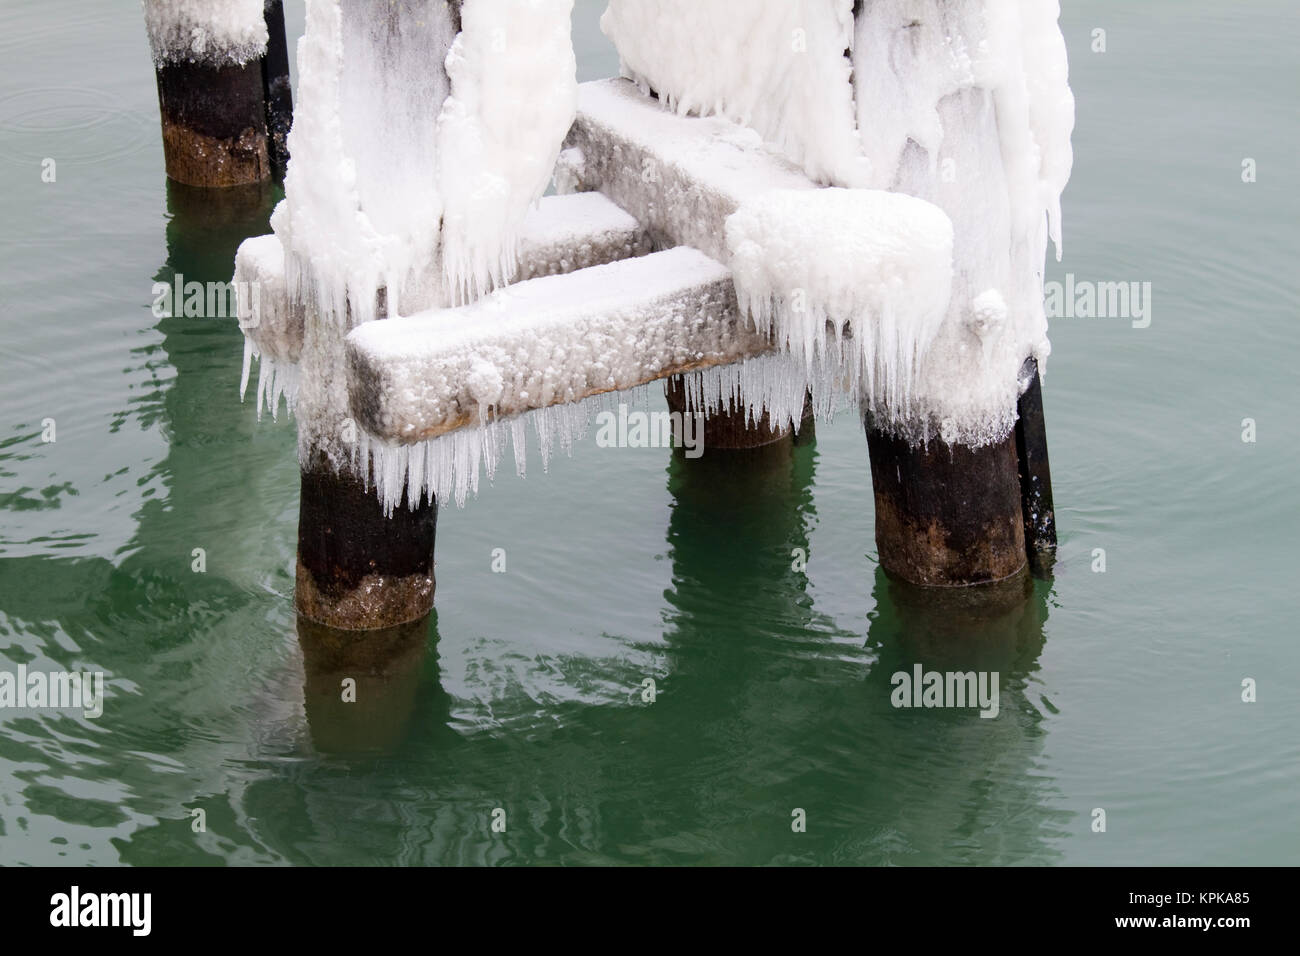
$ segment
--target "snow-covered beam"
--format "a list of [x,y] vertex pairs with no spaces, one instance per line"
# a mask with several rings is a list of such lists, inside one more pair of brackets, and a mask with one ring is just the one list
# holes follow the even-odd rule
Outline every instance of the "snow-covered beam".
[[373,437],[389,443],[411,444],[472,425],[635,386],[676,374],[733,363],[771,350],[768,340],[740,317],[730,270],[697,249],[679,248],[510,286],[469,306],[365,324],[350,333],[347,340],[349,400],[354,419]]
[[515,281],[568,273],[580,269],[644,255],[652,251],[649,235],[636,219],[598,192],[544,197],[529,213],[524,222],[520,245],[519,268]]
[[778,190],[817,188],[799,167],[765,147],[758,133],[723,118],[682,116],[666,110],[658,100],[642,93],[630,80],[610,79],[580,84],[577,116],[569,134],[557,170],[557,183],[564,191],[599,190],[642,223],[659,249],[688,244],[721,261],[728,261],[725,221],[744,201]]
[[[635,219],[598,192],[545,197],[526,215],[520,244],[518,281],[555,275],[650,253],[651,240]],[[290,307],[285,277],[283,246],[275,235],[246,239],[237,252],[235,282],[240,294],[249,297],[242,326],[254,353],[279,365],[295,365],[300,359],[304,333],[303,309]]]

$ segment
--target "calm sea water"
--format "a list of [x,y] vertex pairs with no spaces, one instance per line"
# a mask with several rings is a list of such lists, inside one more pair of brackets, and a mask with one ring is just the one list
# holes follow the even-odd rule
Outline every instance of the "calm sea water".
[[[1075,173],[1065,199],[1066,253],[1049,278],[1153,283],[1150,327],[1121,318],[1056,320],[1045,394],[1062,545],[1055,576],[1020,606],[991,618],[936,606],[891,587],[876,565],[867,450],[860,424],[847,413],[791,455],[739,476],[675,464],[665,451],[577,447],[573,456],[486,487],[464,510],[439,515],[437,612],[426,637],[346,711],[306,677],[291,606],[298,489],[293,420],[261,421],[237,395],[242,340],[233,320],[155,319],[149,310],[155,280],[229,278],[238,240],[264,231],[273,196],[242,210],[192,203],[164,178],[153,76],[138,3],[7,0],[0,14],[0,669],[104,670],[109,694],[103,716],[0,710],[0,862],[35,864],[805,863],[896,864],[1295,863],[1300,855],[1300,643],[1297,639],[1297,236],[1296,14],[1290,0],[1067,1],[1063,19],[1078,105]],[[893,710],[889,675],[916,662],[1001,670],[1002,713]],[[582,80],[614,73],[618,61],[595,25],[602,3],[578,0],[575,24]],[[808,551],[807,575],[790,571],[792,549]],[[290,33],[302,32],[302,3],[289,2]],[[492,549],[506,549],[508,573],[491,573]],[[1241,182],[1242,159],[1257,160],[1258,183]],[[1241,702],[1244,678],[1257,680],[1258,702]],[[793,809],[807,811],[807,833],[791,832]],[[1107,832],[1092,833],[1093,808],[1106,809]],[[493,809],[506,810],[506,833],[490,832]],[[41,182],[43,158],[56,160],[57,182]],[[1106,53],[1091,52],[1093,29],[1106,29]],[[1255,419],[1258,441],[1242,442],[1242,419]],[[205,549],[207,573],[191,571],[193,549]],[[653,705],[640,699],[646,677],[659,687]],[[55,420],[56,442],[41,442],[44,420]]]

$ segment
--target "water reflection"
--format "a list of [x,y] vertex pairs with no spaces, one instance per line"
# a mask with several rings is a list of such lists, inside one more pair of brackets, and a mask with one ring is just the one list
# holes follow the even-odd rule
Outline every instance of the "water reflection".
[[405,737],[413,714],[429,644],[430,618],[436,623],[436,614],[405,624],[379,630],[345,631],[324,626],[297,615],[297,636],[303,656],[305,711],[313,744],[319,752],[340,754],[394,751]]
[[[867,634],[846,632],[817,610],[814,591],[791,555],[809,549],[814,448],[785,445],[757,463],[707,455],[697,462],[675,461],[668,480],[674,499],[668,534],[673,564],[673,590],[668,593],[672,675],[661,703],[692,741],[683,751],[681,804],[696,807],[692,829],[644,847],[645,858],[671,861],[890,863],[908,864],[1050,862],[1066,819],[1050,808],[1054,785],[1041,775],[1042,715],[1024,695],[1042,648],[1049,587],[1022,575],[996,588],[937,592],[892,581],[877,568]],[[981,719],[977,709],[903,710],[891,706],[892,675],[920,663],[926,670],[998,672],[1001,711],[995,719]],[[808,815],[808,832],[794,835],[789,824],[797,807]]]

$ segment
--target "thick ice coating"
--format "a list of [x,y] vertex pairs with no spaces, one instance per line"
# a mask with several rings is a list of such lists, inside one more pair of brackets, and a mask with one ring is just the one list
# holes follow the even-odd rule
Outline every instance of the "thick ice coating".
[[726,222],[726,234],[740,309],[811,371],[816,361],[843,369],[852,394],[885,414],[902,417],[910,411],[919,367],[946,314],[952,285],[952,225],[946,214],[932,204],[904,195],[877,190],[829,189],[774,191],[745,203]]
[[851,65],[846,53],[853,46],[853,0],[612,0],[600,24],[619,49],[623,74],[655,93],[676,112],[724,116],[758,131],[820,182],[849,186],[866,186],[869,170],[858,142],[850,83]]
[[1042,298],[1042,276],[1049,235],[1060,246],[1060,198],[1071,169],[1074,110],[1057,0],[866,0],[858,14],[853,56],[855,94],[862,145],[873,166],[872,185],[926,199],[946,212],[954,226],[954,284],[948,313],[933,341],[919,375],[920,414],[891,425],[912,441],[926,441],[935,436],[976,446],[1001,439],[1014,426],[1018,369],[1031,354],[1042,364],[1050,350]]
[[435,259],[442,206],[435,180],[436,121],[451,84],[438,65],[455,35],[453,11],[443,3],[395,0],[381,16],[366,0],[307,0],[307,30],[298,47],[299,87],[289,140],[290,160],[285,183],[286,200],[276,209],[271,225],[286,249],[286,272],[291,296],[323,316],[354,324],[374,319],[378,289],[386,289],[388,311],[401,311],[409,293],[425,307],[438,299],[438,292],[420,288],[424,269]]
[[462,28],[445,60],[452,93],[443,105],[438,125],[439,186],[444,200],[443,264],[445,277],[458,302],[469,301],[514,278],[520,233],[528,209],[547,189],[563,139],[573,121],[577,100],[576,63],[571,42],[571,0],[469,0],[461,8]]
[[[544,190],[572,116],[576,94],[575,66],[569,34],[570,0],[480,0],[454,5],[442,0],[307,0],[307,30],[298,47],[299,79],[284,200],[274,212],[271,225],[282,248],[286,305],[265,310],[268,318],[303,316],[299,368],[290,367],[291,337],[250,329],[248,357],[262,356],[259,402],[295,394],[301,459],[321,455],[336,468],[352,459],[343,374],[343,338],[348,329],[378,318],[444,306],[512,279],[517,266],[519,236],[528,211]],[[253,247],[245,258],[246,270],[273,269],[270,253]],[[292,320],[276,326],[296,333]]]
[[[523,411],[534,419],[544,451],[582,433],[592,393],[687,369],[690,401],[709,409],[736,395],[752,415],[798,424],[807,390],[823,417],[845,401],[863,404],[882,426],[916,444],[936,439],[976,446],[1002,439],[1014,424],[1021,365],[1049,353],[1041,284],[1048,239],[1060,241],[1060,196],[1070,173],[1073,108],[1056,0],[612,0],[601,25],[617,44],[627,79],[589,84],[578,95],[568,24],[571,0],[468,0],[461,6],[400,0],[377,7],[362,0],[308,0],[308,31],[298,50],[301,83],[285,202],[272,218],[284,264],[266,247],[241,248],[241,273],[273,287],[282,273],[287,305],[262,308],[281,332],[251,330],[248,358],[262,356],[259,402],[296,392],[301,452],[373,472],[387,506],[423,495],[465,497],[511,439],[522,467]],[[521,276],[546,275],[679,246],[704,250],[735,291],[726,328],[643,299],[653,288],[612,290],[597,276],[483,296]],[[445,339],[390,318],[355,333],[348,345],[375,373],[360,385],[343,358],[347,332],[373,318],[434,311]],[[543,211],[534,205],[554,167],[558,186],[605,194]],[[706,353],[719,330],[746,345],[679,368],[667,351]],[[674,278],[642,263],[602,274],[670,284]],[[540,289],[557,300],[530,319],[522,305]],[[286,361],[297,340],[302,361],[295,377]],[[345,385],[371,391],[349,407]],[[340,437],[370,412],[354,443]],[[780,351],[759,357],[770,334]]]
[[[1060,240],[1060,196],[1070,173],[1073,104],[1056,0],[863,0],[859,3],[738,0],[613,0],[602,25],[619,47],[624,72],[679,111],[717,114],[751,126],[821,181],[841,186],[861,186],[919,197],[942,209],[952,224],[952,281],[946,316],[919,309],[928,319],[920,328],[899,327],[900,342],[928,343],[914,377],[912,399],[901,405],[873,387],[863,395],[889,427],[919,443],[936,436],[977,446],[1003,437],[1014,423],[1018,368],[1031,354],[1042,364],[1050,349],[1042,303],[1042,275],[1047,239]],[[734,263],[742,298],[757,277],[780,277],[815,266],[791,264],[790,252],[773,243],[775,261],[763,262],[754,247]],[[592,155],[600,142],[586,134],[566,164],[566,179],[590,180],[605,159]],[[811,313],[792,315],[775,299],[754,315],[780,329],[814,329]],[[635,206],[668,223],[666,195],[640,201],[624,177],[614,180]],[[792,60],[781,45],[793,35],[810,41],[803,60]],[[586,124],[593,129],[615,128],[614,109]],[[842,294],[872,279],[841,275]],[[847,32],[834,43],[814,41],[834,34],[835,23]],[[850,49],[851,71],[826,66],[844,58]],[[850,117],[838,108],[851,95]],[[845,162],[846,149],[862,162]]]
[[199,62],[217,64],[243,64],[264,54],[268,38],[263,12],[263,0],[142,0],[152,54],[156,64],[180,62]]
[[[770,351],[769,340],[741,320],[728,268],[696,250],[684,247],[560,275],[534,279],[499,291],[473,305],[369,324],[353,331],[348,337],[350,405],[360,427],[383,442],[407,444],[536,409],[570,403],[599,393],[630,388],[672,373],[731,363]],[[433,492],[446,494],[445,486],[434,485]]]

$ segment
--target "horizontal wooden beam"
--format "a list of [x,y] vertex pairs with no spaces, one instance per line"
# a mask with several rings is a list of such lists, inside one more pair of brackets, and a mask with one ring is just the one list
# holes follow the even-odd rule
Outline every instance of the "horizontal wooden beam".
[[643,93],[628,79],[609,79],[580,84],[578,110],[557,169],[556,183],[568,190],[599,190],[638,220],[658,248],[692,246],[723,262],[727,261],[725,221],[742,203],[776,189],[818,189],[800,168],[764,146],[757,132],[722,118],[681,116],[665,109],[658,99]]
[[356,422],[376,438],[403,445],[429,439],[469,425],[628,388],[677,374],[740,361],[772,350],[769,341],[740,316],[730,270],[698,250],[682,247],[645,256],[516,284],[468,306],[369,323],[352,330],[347,339],[347,380],[351,413]]
[[[652,250],[648,235],[635,219],[598,192],[544,197],[528,215],[523,226],[519,254],[519,280],[564,273],[646,254]],[[244,325],[244,331],[262,356],[278,362],[293,364],[299,361],[304,333],[304,317],[300,307],[290,307],[284,275],[284,255],[277,236],[269,235],[247,239],[237,254],[237,275],[256,285],[257,310]]]

